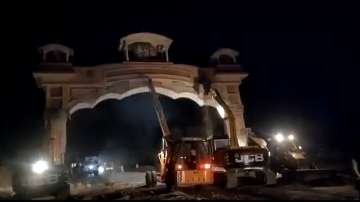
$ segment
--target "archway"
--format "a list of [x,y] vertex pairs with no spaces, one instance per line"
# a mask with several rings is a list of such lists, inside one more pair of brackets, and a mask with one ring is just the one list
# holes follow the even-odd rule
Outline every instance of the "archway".
[[[151,78],[158,93],[177,99],[183,97],[191,99],[201,106],[217,106],[204,92],[208,88],[213,88],[218,90],[234,115],[235,119],[235,130],[239,145],[244,147],[247,143],[247,132],[243,116],[243,107],[240,97],[239,86],[247,74],[243,72],[239,64],[221,64],[217,57],[219,53],[228,55],[236,58],[238,54],[232,50],[222,49],[211,57],[218,61],[215,66],[201,68],[193,65],[175,64],[169,61],[169,49],[173,39],[157,34],[144,32],[131,34],[120,39],[119,51],[126,60],[120,63],[104,64],[88,67],[72,66],[68,58],[74,54],[72,49],[58,44],[46,45],[39,49],[43,59],[38,70],[33,74],[40,88],[44,90],[46,97],[45,116],[48,140],[45,145],[45,152],[56,165],[64,162],[64,158],[66,142],[66,119],[80,109],[92,108],[104,100],[111,99],[120,100],[131,95],[147,92],[147,83],[144,78]],[[47,63],[46,56],[49,50],[66,52],[66,63]],[[129,54],[132,50],[131,44],[140,44],[136,48],[137,54],[136,58],[130,58]],[[150,55],[158,55],[162,59],[155,61],[143,54],[148,51]],[[151,46],[143,45],[150,42]]]
[[[139,165],[149,164],[153,164],[156,160],[156,154],[160,148],[161,130],[152,105],[152,100],[149,93],[138,93],[119,100],[109,98],[102,101],[92,108],[84,109],[79,110],[73,113],[72,119],[68,121],[68,135],[66,152],[68,156],[81,147],[88,151],[82,152],[83,157],[85,152],[89,155],[98,155],[105,159],[115,159],[126,167],[132,164],[133,168],[136,161]],[[203,110],[211,108],[210,110],[215,117],[219,122],[213,125],[216,132],[217,136],[225,135],[223,128],[222,121],[215,108],[207,106],[200,106],[195,102],[187,98],[181,98],[175,99],[165,96],[160,97],[168,122],[171,131],[177,135],[184,136],[192,136],[203,137],[206,135]],[[82,133],[86,133],[80,138],[76,137]],[[81,143],[76,146],[76,142]],[[88,144],[87,149],[84,144]]]

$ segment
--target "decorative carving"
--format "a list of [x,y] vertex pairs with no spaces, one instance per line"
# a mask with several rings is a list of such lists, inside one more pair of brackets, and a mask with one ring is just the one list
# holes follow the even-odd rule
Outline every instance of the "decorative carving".
[[98,92],[99,91],[95,88],[72,88],[71,91],[71,95],[72,99],[77,98],[89,98],[95,96]]
[[240,104],[239,99],[241,99],[237,96],[239,95],[229,95],[229,100],[232,105],[239,105]]
[[237,93],[238,89],[237,90],[238,87],[234,85],[231,85],[227,86],[227,91],[230,95],[231,94]]

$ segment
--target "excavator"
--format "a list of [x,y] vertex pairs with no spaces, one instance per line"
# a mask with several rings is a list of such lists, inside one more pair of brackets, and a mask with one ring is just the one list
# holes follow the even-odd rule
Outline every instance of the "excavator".
[[[260,178],[262,183],[273,184],[275,179],[274,175],[269,168],[269,151],[266,146],[266,142],[262,139],[254,136],[249,136],[249,146],[244,147],[240,147],[237,140],[235,128],[235,119],[230,109],[221,97],[216,89],[209,89],[210,96],[217,101],[227,115],[226,119],[229,126],[229,138],[222,141],[211,138],[205,140],[197,138],[175,138],[172,134],[167,124],[165,115],[151,79],[148,79],[149,83],[149,87],[157,117],[159,121],[163,136],[163,142],[161,151],[158,155],[161,164],[160,173],[160,181],[165,183],[168,187],[174,186],[206,184],[221,184],[226,183],[226,187],[230,188],[238,186],[238,177],[251,177]],[[191,158],[191,155],[187,156],[182,152],[183,148],[191,153],[193,149],[198,152],[203,148],[201,158],[197,158],[195,165],[191,168],[184,164],[186,158]],[[147,173],[147,177],[149,184],[155,184],[155,173]],[[186,145],[198,145],[193,148],[186,147]],[[227,139],[230,144],[226,144]],[[220,146],[221,142],[225,144]]]
[[253,179],[262,184],[272,185],[276,183],[276,174],[270,170],[270,153],[265,140],[251,133],[248,134],[248,145],[240,147],[237,138],[235,128],[235,119],[231,110],[222,98],[217,90],[210,88],[209,91],[210,96],[217,101],[224,113],[224,118],[227,123],[229,130],[228,129],[229,144],[222,147],[216,146],[216,140],[213,140],[213,145],[214,167],[218,167],[215,177],[215,184],[226,184],[226,188],[231,188],[236,187],[243,183],[246,183],[248,178]]
[[286,138],[282,133],[278,133],[273,138],[269,138],[269,147],[272,154],[271,159],[271,169],[275,172],[280,174],[281,178],[278,182],[285,183],[290,183],[292,182],[308,184],[325,182],[328,181],[334,181],[339,180],[338,171],[334,169],[319,168],[314,162],[310,160],[303,147],[297,142],[294,134],[289,134]]
[[[170,131],[159,99],[151,80],[149,78],[149,87],[152,95],[154,106],[161,128],[163,136],[163,146],[161,151],[158,155],[161,164],[160,181],[164,182],[170,187],[174,185],[186,185],[207,184],[224,185],[228,188],[234,188],[248,181],[245,179],[251,178],[262,184],[271,185],[277,184],[279,178],[297,182],[311,180],[318,178],[334,178],[336,171],[325,169],[318,169],[315,165],[307,163],[307,159],[305,154],[301,147],[290,140],[287,147],[284,146],[286,142],[285,140],[280,150],[273,148],[279,148],[279,144],[267,140],[255,134],[249,130],[247,136],[247,146],[239,146],[236,134],[235,123],[235,118],[231,110],[222,98],[216,89],[210,88],[205,92],[220,105],[218,106],[223,113],[223,118],[228,128],[228,138],[222,139],[209,138],[205,140],[197,138],[175,138]],[[186,157],[180,153],[182,149],[187,147],[183,145],[198,145],[197,148],[203,147],[207,149],[202,158],[197,160],[197,165],[192,169],[184,165]],[[155,180],[154,174],[148,174],[148,178],[153,180],[147,180],[154,182]],[[294,139],[290,134],[289,140]],[[189,147],[185,152],[191,150]]]
[[[209,153],[207,141],[197,137],[185,137],[179,138],[172,135],[167,123],[165,115],[157,93],[151,79],[148,78],[149,89],[152,96],[153,104],[161,129],[163,137],[162,140],[162,147],[161,151],[158,155],[160,162],[160,182],[165,183],[167,188],[170,189],[174,186],[190,186],[208,184],[213,184],[213,173],[211,169],[211,163],[212,157]],[[156,173],[152,171],[146,173],[146,181],[148,185],[153,186],[155,185],[157,180]]]

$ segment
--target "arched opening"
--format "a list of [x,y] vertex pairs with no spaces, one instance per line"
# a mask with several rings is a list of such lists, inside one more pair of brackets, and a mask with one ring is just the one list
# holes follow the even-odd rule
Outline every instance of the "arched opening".
[[218,63],[221,64],[235,64],[235,62],[234,58],[229,55],[226,55],[224,54],[219,56],[219,60]]
[[53,51],[49,51],[46,55],[46,62],[53,63],[62,63],[66,62],[66,53],[62,52],[63,51],[54,50]]
[[[147,87],[137,87],[139,88],[134,88],[125,92],[121,94],[115,93],[108,93],[103,95],[99,97],[91,103],[85,102],[83,102],[77,103],[70,108],[69,111],[70,116],[75,112],[81,109],[93,108],[98,104],[105,100],[111,99],[115,99],[120,100],[130,96],[142,93],[149,92],[149,88]],[[173,99],[186,98],[190,99],[197,103],[199,106],[203,106],[205,103],[198,95],[194,93],[186,92],[179,93],[171,90],[167,88],[159,87],[155,87],[156,92],[159,94],[164,95]],[[217,104],[214,102],[208,103],[208,104],[214,107],[217,107]]]
[[150,43],[142,42],[137,42],[130,44],[128,47],[129,53],[129,57],[130,61],[148,61],[159,62],[164,61],[166,60],[165,55],[163,51],[163,46],[159,45],[155,47]]
[[[157,162],[157,151],[159,153],[162,134],[160,128],[153,106],[150,93],[138,93],[120,100],[112,98],[104,99],[91,109],[84,108],[73,113],[71,119],[67,123],[68,130],[66,154],[66,162],[70,162],[74,160],[88,156],[99,156],[107,160],[114,162],[115,166],[123,165],[127,168],[133,168],[136,164],[143,165],[156,166]],[[173,99],[167,96],[161,95],[160,100],[163,106],[169,127],[174,135],[185,136],[207,137],[207,132],[206,127],[211,127],[210,131],[214,131],[214,136],[225,136],[223,122],[216,109],[209,106],[199,106],[199,104],[189,99],[185,98]],[[204,114],[208,114],[209,121],[205,122]]]

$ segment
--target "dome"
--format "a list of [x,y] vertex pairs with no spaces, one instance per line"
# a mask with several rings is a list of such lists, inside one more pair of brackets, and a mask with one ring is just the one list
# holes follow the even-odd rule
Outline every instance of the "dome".
[[239,56],[239,52],[235,50],[228,48],[221,48],[216,51],[211,55],[210,59],[212,62],[216,62],[218,64],[236,64],[238,63],[237,58]]
[[126,61],[160,61],[158,62],[164,61],[169,62],[168,51],[171,44],[172,44],[173,40],[165,36],[153,33],[145,32],[140,33],[134,33],[126,36],[120,39],[120,44],[118,50],[125,53]]
[[42,58],[43,62],[48,63],[69,63],[70,61],[70,56],[73,56],[74,54],[74,50],[68,47],[57,43],[52,43],[54,44],[48,44],[43,46],[38,49],[41,54],[42,54]]

